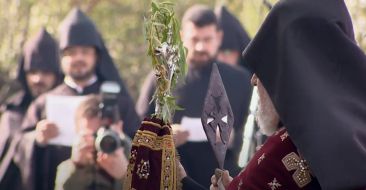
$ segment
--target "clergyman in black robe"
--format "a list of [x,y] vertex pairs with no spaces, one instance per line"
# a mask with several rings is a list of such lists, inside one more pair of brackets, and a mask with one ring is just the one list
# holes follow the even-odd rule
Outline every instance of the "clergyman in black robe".
[[323,189],[365,189],[366,183],[366,92],[366,74],[366,58],[364,53],[358,46],[355,40],[351,18],[349,14],[344,0],[280,0],[273,8],[256,35],[243,54],[244,60],[258,77],[267,91],[282,121],[295,145],[308,163],[312,173],[317,179]]
[[0,153],[1,157],[0,164],[3,169],[3,175],[0,181],[0,189],[17,189],[20,182],[20,174],[19,169],[13,161],[13,159],[3,160],[6,154],[14,154],[7,151],[14,134],[20,129],[26,111],[33,100],[41,94],[51,89],[57,85],[61,79],[61,72],[59,66],[58,44],[48,32],[43,27],[34,37],[27,41],[20,56],[17,74],[17,80],[23,88],[8,99],[6,103],[2,105],[3,111],[0,124]]
[[[135,110],[133,101],[129,95],[109,54],[100,35],[92,21],[80,10],[76,8],[69,13],[60,26],[60,34],[61,66],[65,75],[64,82],[48,93],[41,96],[31,105],[24,120],[22,127],[25,132],[19,137],[21,140],[13,143],[17,146],[17,154],[14,156],[19,159],[20,164],[23,168],[22,175],[23,183],[26,189],[46,190],[54,188],[56,169],[59,164],[66,159],[70,158],[71,148],[67,146],[55,145],[50,145],[39,139],[38,127],[42,125],[43,127],[47,126],[47,130],[51,128],[69,126],[56,126],[50,123],[44,124],[40,123],[46,119],[45,111],[46,97],[50,95],[78,96],[99,93],[101,85],[103,81],[115,81],[120,85],[121,89],[119,100],[120,115],[123,122],[123,131],[132,138],[139,124],[140,120]],[[93,61],[87,60],[86,56],[91,52],[96,56]],[[55,135],[55,131],[53,130],[52,134]],[[89,66],[94,64],[94,68]]]
[[[238,169],[236,156],[241,149],[242,141],[243,126],[247,115],[251,92],[250,82],[250,74],[242,68],[220,63],[214,59],[220,44],[220,30],[219,32],[216,16],[212,10],[204,6],[197,5],[192,7],[186,12],[182,22],[182,30],[187,36],[182,38],[185,45],[188,49],[187,62],[189,69],[184,84],[179,84],[173,93],[177,100],[177,104],[184,109],[176,111],[173,120],[174,123],[181,123],[183,118],[197,118],[200,124],[204,101],[207,93],[213,63],[216,62],[228,95],[229,100],[234,114],[234,135],[232,147],[228,150],[224,167],[235,173]],[[189,176],[204,186],[208,187],[210,183],[210,178],[215,169],[218,165],[210,145],[207,140],[201,141],[189,141],[177,148],[180,155],[181,161]],[[147,78],[141,90],[136,109],[141,117],[148,116],[154,112],[154,104],[149,104],[155,90],[154,75],[152,72]],[[205,37],[199,36],[198,39],[202,43],[208,43],[211,47],[206,46],[206,49],[196,49],[189,44],[188,33],[192,34],[196,33],[212,36],[214,37],[211,42],[203,42]],[[196,61],[197,57],[201,58],[205,56],[204,60]],[[199,31],[209,29],[208,33]],[[201,123],[200,129],[204,135]]]

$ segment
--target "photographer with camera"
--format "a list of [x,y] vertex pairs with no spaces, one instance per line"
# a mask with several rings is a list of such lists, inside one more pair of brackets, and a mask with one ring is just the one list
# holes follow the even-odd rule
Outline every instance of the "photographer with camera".
[[75,189],[82,190],[86,189],[99,190],[105,190],[122,189],[122,180],[126,174],[128,162],[127,157],[131,147],[131,140],[122,133],[122,121],[112,115],[115,105],[109,104],[114,101],[102,94],[102,99],[98,96],[92,95],[80,104],[76,112],[76,131],[78,138],[73,145],[72,150],[71,158],[63,162],[58,166],[55,184],[55,190],[71,190]]

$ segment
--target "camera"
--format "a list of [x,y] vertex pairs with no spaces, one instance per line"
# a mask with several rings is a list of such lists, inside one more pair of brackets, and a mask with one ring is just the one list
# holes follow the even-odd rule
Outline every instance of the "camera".
[[110,81],[107,81],[102,84],[100,88],[100,92],[102,100],[99,106],[101,118],[103,125],[96,133],[95,143],[95,147],[97,151],[103,152],[108,154],[112,153],[121,146],[124,146],[124,142],[120,137],[117,132],[111,129],[110,128],[112,124],[117,122],[120,120],[119,111],[118,101],[118,97],[120,93],[120,87],[118,83]]

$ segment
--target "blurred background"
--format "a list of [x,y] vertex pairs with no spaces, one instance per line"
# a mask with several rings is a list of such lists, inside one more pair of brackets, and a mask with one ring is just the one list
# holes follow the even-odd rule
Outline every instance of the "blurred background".
[[[0,0],[0,98],[9,93],[9,89],[16,85],[13,81],[17,64],[18,56],[25,41],[43,26],[57,38],[58,25],[72,7],[78,6],[88,14],[96,24],[101,33],[118,68],[122,77],[127,85],[132,96],[136,101],[140,87],[146,75],[151,70],[151,65],[146,53],[145,38],[143,32],[143,26],[144,16],[149,9],[150,4],[150,0],[43,0]],[[217,5],[224,5],[237,16],[252,38],[253,37],[269,10],[264,0],[170,0],[175,3],[176,16],[180,19],[184,11],[190,6],[197,3],[206,4],[213,8]],[[361,47],[365,50],[366,48],[365,34],[366,26],[366,0],[346,0],[350,12],[353,19],[357,40]],[[275,3],[277,0],[267,0],[271,3]]]

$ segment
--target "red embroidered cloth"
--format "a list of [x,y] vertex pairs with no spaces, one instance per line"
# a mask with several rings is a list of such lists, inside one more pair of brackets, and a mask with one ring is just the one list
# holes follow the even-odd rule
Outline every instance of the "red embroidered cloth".
[[176,165],[177,157],[173,140],[172,131],[170,125],[163,123],[160,119],[152,118],[145,118],[142,122],[140,129],[137,132],[132,142],[132,146],[126,180],[124,185],[124,189],[143,190],[151,189],[152,190],[174,190],[178,189],[177,172],[177,163]]
[[256,153],[243,171],[236,177],[232,181],[228,189],[233,190],[288,190],[306,189],[313,190],[321,189],[318,182],[311,174],[311,172],[305,160],[301,156],[289,136],[286,130],[283,127],[272,136],[268,138],[266,142]]

